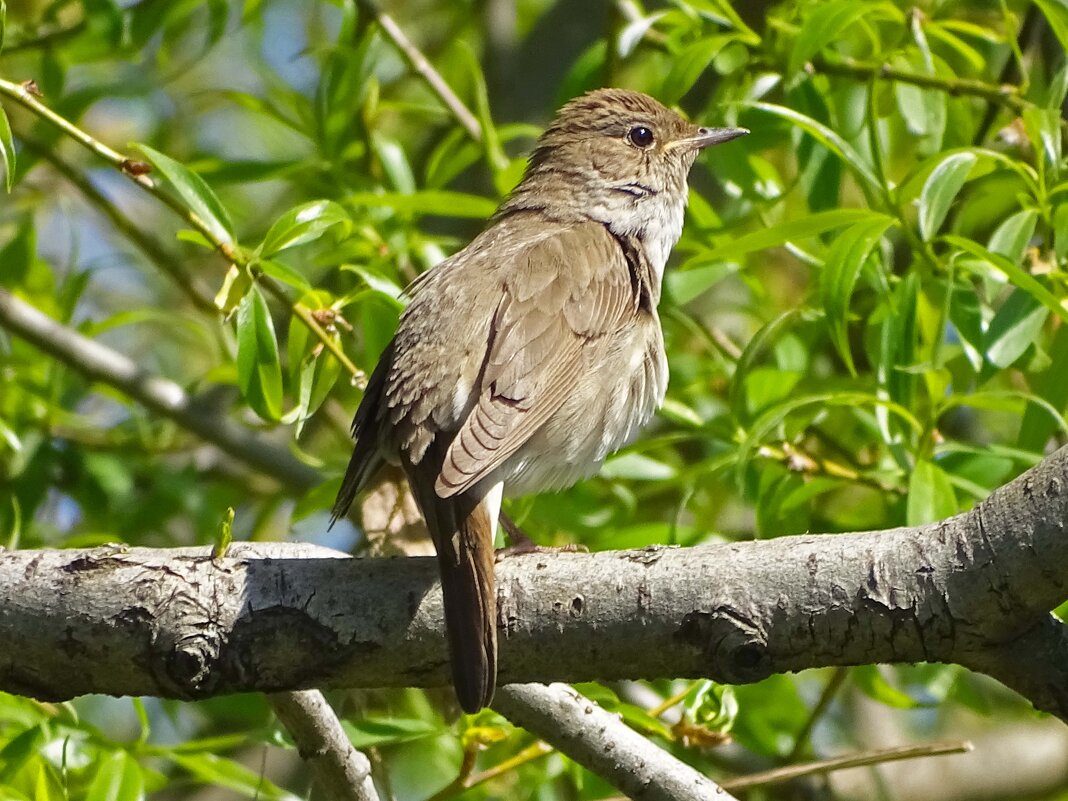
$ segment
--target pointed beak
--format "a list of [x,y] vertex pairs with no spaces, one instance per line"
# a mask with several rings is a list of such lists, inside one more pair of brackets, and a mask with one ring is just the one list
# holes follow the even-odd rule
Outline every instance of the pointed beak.
[[701,150],[707,147],[724,143],[749,134],[750,130],[743,128],[707,128],[703,127],[698,129],[698,135],[675,141],[672,145],[695,150]]

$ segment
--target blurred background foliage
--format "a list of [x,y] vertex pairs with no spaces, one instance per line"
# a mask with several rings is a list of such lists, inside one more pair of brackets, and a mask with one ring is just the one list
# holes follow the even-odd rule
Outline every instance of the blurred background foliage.
[[[349,452],[348,428],[362,382],[396,325],[406,283],[468,240],[520,176],[532,141],[558,104],[587,89],[610,84],[647,91],[704,123],[746,125],[753,135],[705,154],[694,169],[688,223],[669,270],[661,312],[672,371],[668,400],[653,426],[596,478],[564,493],[510,502],[510,513],[542,544],[577,542],[594,549],[699,543],[920,524],[961,512],[1063,441],[1066,432],[1068,185],[1062,146],[1068,11],[1066,0],[840,0],[615,2],[528,0],[411,1],[383,6],[473,115],[464,122],[414,69],[365,3],[282,0],[8,0],[0,61],[0,150],[10,192],[0,198],[0,286],[78,332],[131,357],[145,372],[175,380],[195,399],[195,412],[253,430],[322,475],[318,482],[265,473],[0,328],[0,539],[7,548],[70,547],[116,542],[153,546],[210,544],[232,505],[237,539],[302,539],[367,552],[426,549],[422,539],[367,536],[358,520],[326,532],[327,512]],[[1068,798],[1068,735],[996,684],[950,665],[815,671],[738,688],[668,681],[583,688],[656,742],[721,779],[819,757],[948,736],[973,738],[978,752],[749,790],[748,798]],[[0,694],[0,799],[309,796],[310,782],[261,696],[228,697],[195,704],[91,697],[58,706]],[[354,742],[371,753],[380,785],[397,800],[457,796],[460,770],[481,779],[466,798],[606,799],[613,789],[491,713],[459,721],[447,693],[359,691],[333,697]],[[151,164],[170,208],[14,98],[20,82],[33,79],[47,108],[134,160]],[[364,509],[396,530],[393,509]],[[514,769],[481,775],[518,755]],[[198,226],[172,211],[193,209]]]

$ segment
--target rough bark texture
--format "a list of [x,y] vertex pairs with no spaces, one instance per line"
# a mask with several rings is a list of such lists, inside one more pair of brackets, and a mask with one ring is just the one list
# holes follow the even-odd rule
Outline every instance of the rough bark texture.
[[[1068,637],[1049,611],[1068,596],[1064,529],[1068,514],[1068,449],[1061,450],[969,512],[938,524],[878,532],[802,537],[684,549],[654,548],[626,552],[534,554],[509,558],[498,564],[501,682],[696,676],[743,684],[779,672],[817,666],[929,660],[960,663],[995,676],[1025,695],[1038,707],[1068,720]],[[353,686],[429,686],[448,681],[440,596],[432,558],[356,559],[298,544],[245,544],[214,562],[204,549],[103,548],[84,551],[21,551],[0,554],[0,688],[53,701],[93,692],[190,698],[234,691]]]

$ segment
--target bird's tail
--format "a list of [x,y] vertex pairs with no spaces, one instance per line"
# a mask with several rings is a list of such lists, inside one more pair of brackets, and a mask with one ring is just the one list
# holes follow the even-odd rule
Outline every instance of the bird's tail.
[[495,688],[497,667],[495,557],[493,537],[496,524],[496,512],[485,499],[467,493],[445,499],[438,497],[431,486],[423,488],[418,499],[436,548],[441,579],[446,627],[454,686],[460,706],[468,713],[474,713],[491,703]]

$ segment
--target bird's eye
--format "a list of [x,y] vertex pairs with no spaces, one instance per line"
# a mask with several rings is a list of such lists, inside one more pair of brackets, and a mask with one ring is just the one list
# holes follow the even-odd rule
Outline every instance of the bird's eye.
[[646,148],[653,144],[654,138],[653,132],[648,128],[644,126],[637,126],[628,131],[628,139],[634,145],[640,148]]

